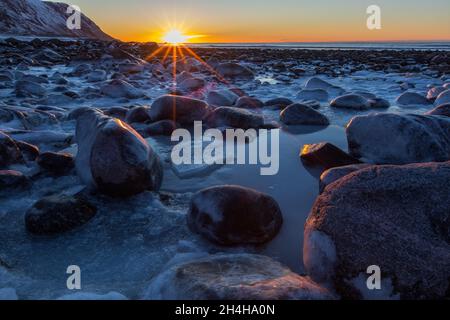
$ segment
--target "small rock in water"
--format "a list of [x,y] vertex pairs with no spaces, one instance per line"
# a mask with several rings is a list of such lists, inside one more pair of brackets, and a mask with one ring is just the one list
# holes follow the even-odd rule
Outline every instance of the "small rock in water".
[[67,153],[44,152],[39,155],[37,159],[38,165],[47,171],[59,175],[65,174],[74,168],[74,160],[72,155]]
[[28,184],[28,180],[26,176],[21,173],[21,172],[13,170],[0,170],[0,190],[4,189],[21,187],[26,185]]
[[415,92],[405,92],[399,96],[396,100],[396,102],[400,105],[408,105],[412,106],[419,105],[426,105],[430,104],[430,101],[425,97]]
[[359,160],[351,156],[337,147],[330,143],[324,142],[316,144],[310,144],[304,145],[300,155],[301,158],[307,165],[324,167],[322,168],[326,169],[354,164],[362,163]]
[[295,103],[285,108],[280,114],[280,120],[284,123],[288,125],[319,125],[324,126],[329,125],[329,121],[327,117],[321,114],[321,113],[306,105],[298,103]]
[[232,107],[218,107],[213,110],[207,118],[207,122],[210,127],[220,127],[224,126],[244,129],[257,128],[264,126],[264,120],[263,116],[244,109]]
[[127,124],[117,119],[110,118],[96,111],[84,112],[77,120],[76,139],[78,146],[78,152],[76,158],[76,166],[77,172],[83,182],[91,187],[98,188],[99,191],[112,196],[131,196],[147,190],[158,190],[161,186],[163,174],[162,165],[158,156],[148,143],[133,129]]
[[53,196],[46,197],[36,202],[25,214],[25,222],[27,230],[31,233],[38,235],[50,235],[59,234],[81,226],[90,220],[96,213],[97,209],[85,199],[80,196],[53,195]]
[[166,270],[152,281],[144,293],[143,299],[154,300],[290,300],[326,300],[337,298],[327,290],[305,277],[299,276],[284,266],[269,257],[250,254],[218,254],[204,257],[198,257],[192,260],[173,265]]
[[436,115],[450,117],[450,103],[446,103],[438,106],[432,110],[426,113],[426,115]]
[[152,105],[149,113],[151,118],[153,121],[164,120],[172,120],[181,124],[191,125],[195,121],[202,121],[209,112],[209,106],[203,101],[186,97],[171,95],[164,95],[155,100]]
[[191,230],[202,235],[212,242],[224,245],[263,244],[273,239],[278,233],[281,227],[283,220],[281,211],[276,201],[270,196],[251,189],[238,186],[218,186],[201,190],[192,197],[189,211],[187,217],[188,224]]
[[244,96],[238,99],[235,104],[234,107],[248,109],[262,108],[264,105],[264,103],[260,100],[256,98],[252,97]]
[[339,108],[352,109],[361,110],[365,110],[369,109],[371,105],[369,101],[365,98],[359,95],[355,94],[348,94],[346,95],[340,96],[331,101],[330,106],[332,107]]
[[[327,187],[316,200],[305,226],[303,258],[308,275],[316,282],[332,283],[337,291],[343,298],[360,299],[443,299],[447,296],[450,285],[450,210],[450,162],[440,163],[413,164],[402,166],[372,166],[345,176]],[[379,266],[383,275],[380,284],[383,290],[369,290],[367,284],[367,267],[373,265]]]
[[402,115],[387,113],[380,113],[354,117],[346,127],[347,140],[350,152],[354,157],[367,159],[371,162],[381,164],[402,164],[419,162],[440,161],[447,161],[450,157],[450,118],[410,114],[406,115]]
[[326,90],[322,89],[302,89],[297,95],[297,99],[302,100],[308,100],[327,101],[328,99],[328,93]]

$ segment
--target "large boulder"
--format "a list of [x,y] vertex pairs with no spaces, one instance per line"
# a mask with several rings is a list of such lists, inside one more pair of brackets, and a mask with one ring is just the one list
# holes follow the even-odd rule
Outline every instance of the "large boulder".
[[319,186],[319,192],[322,193],[326,187],[326,186],[351,173],[368,167],[372,165],[370,164],[350,164],[352,165],[348,165],[336,167],[331,168],[323,172],[320,177]]
[[25,224],[28,231],[33,234],[40,235],[50,235],[62,233],[71,230],[84,224],[90,220],[95,215],[97,210],[95,206],[94,206],[81,196],[76,196],[56,195],[43,198],[35,203],[25,214]]
[[283,219],[281,211],[276,201],[270,196],[251,189],[238,186],[225,185],[213,187],[202,190],[197,193],[192,197],[189,211],[187,217],[188,224],[191,230],[200,234],[212,242],[223,245],[262,244],[271,240],[276,236],[281,227]]
[[243,78],[247,79],[255,77],[253,71],[246,67],[236,63],[221,63],[216,67],[216,71],[222,76],[228,78]]
[[350,153],[357,158],[364,158],[374,163],[385,164],[402,164],[418,162],[443,161],[450,159],[450,120],[444,117],[440,117],[423,115],[402,115],[386,113],[380,113],[354,117],[347,126],[346,131]]
[[181,124],[187,124],[185,125],[193,124],[194,121],[201,121],[206,117],[209,111],[209,105],[203,101],[186,97],[173,95],[164,95],[154,101],[149,112],[150,116],[153,121],[166,120],[172,120]]
[[217,254],[179,263],[171,266],[153,280],[145,291],[143,298],[151,300],[321,300],[336,299],[327,289],[321,287],[307,278],[298,275],[279,263],[268,257],[249,254]]
[[12,164],[19,163],[23,162],[23,156],[19,148],[15,142],[11,137],[4,133],[0,131],[0,168],[6,167]]
[[264,118],[262,115],[243,109],[232,107],[220,107],[214,109],[210,114],[207,120],[209,127],[231,127],[243,129],[258,128],[264,126]]
[[158,156],[148,143],[133,129],[127,124],[117,119],[108,117],[96,111],[88,111],[77,117],[76,140],[79,145],[75,163],[78,174],[85,184],[111,196],[130,196],[148,190],[158,190],[161,184],[163,174],[162,165]]
[[357,94],[345,94],[347,95],[340,96],[336,98],[330,102],[330,106],[336,108],[354,109],[359,110],[364,110],[369,109],[371,105],[369,101],[369,100],[362,96]]
[[280,115],[280,119],[284,124],[291,125],[319,125],[324,126],[329,125],[329,121],[327,117],[307,105],[296,103],[287,107],[281,111]]
[[[304,238],[304,263],[309,276],[318,283],[333,283],[335,288],[344,298],[370,298],[377,294],[377,298],[425,299],[448,297],[450,286],[450,187],[450,162],[440,163],[412,164],[403,166],[374,166],[359,170],[344,177],[327,186],[323,194],[318,197],[306,222]],[[378,266],[381,271],[381,290],[369,290],[365,283],[370,275],[366,273],[370,266]]]

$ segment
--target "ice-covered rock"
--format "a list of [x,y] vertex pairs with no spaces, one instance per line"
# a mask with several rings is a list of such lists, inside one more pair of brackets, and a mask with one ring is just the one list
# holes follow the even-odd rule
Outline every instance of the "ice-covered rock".
[[320,125],[325,126],[329,124],[328,118],[319,112],[308,106],[300,103],[296,103],[287,107],[281,111],[280,116],[280,120],[284,123],[288,125]]
[[428,115],[437,115],[450,117],[450,103],[445,103],[447,104],[443,104],[436,107],[432,110],[426,113]]
[[151,300],[286,300],[313,300],[336,299],[330,292],[307,278],[297,275],[287,268],[269,257],[249,254],[218,254],[175,264],[153,279],[144,293],[143,298]]
[[264,126],[264,117],[261,115],[244,109],[232,107],[217,107],[208,115],[207,122],[210,127],[231,127],[244,129],[257,128]]
[[13,139],[8,135],[0,131],[0,168],[6,167],[12,164],[19,163],[23,162],[23,156],[19,148]]
[[127,124],[119,120],[105,116],[96,111],[84,112],[77,118],[76,139],[78,146],[78,152],[76,158],[76,167],[78,174],[83,182],[90,187],[98,188],[102,192],[114,196],[127,196],[136,194],[148,190],[158,190],[161,184],[163,175],[162,166],[158,156],[147,142],[133,129]]
[[347,165],[356,164],[360,163],[360,161],[343,151],[334,145],[330,143],[326,142],[314,144],[308,144],[304,145],[300,153],[300,157],[305,164],[309,166],[318,166],[327,169],[335,167],[339,167]]
[[202,235],[212,242],[224,245],[261,244],[272,240],[280,230],[283,220],[281,211],[276,201],[268,195],[264,194],[252,189],[236,186],[227,185],[213,187],[201,190],[192,197],[189,211],[187,217],[188,224],[191,230]]
[[207,93],[207,102],[212,105],[217,106],[233,106],[239,97],[239,96],[232,91],[227,89],[224,89],[220,90],[213,90]]
[[297,99],[302,100],[308,100],[327,101],[328,99],[328,93],[326,90],[317,88],[318,89],[304,89],[300,91],[297,95]]
[[355,157],[367,159],[371,162],[383,164],[401,164],[418,162],[439,161],[447,161],[450,157],[450,118],[410,114],[404,115],[385,113],[380,113],[354,117],[347,126],[346,131],[350,153]]
[[164,95],[155,100],[152,105],[150,111],[150,116],[153,121],[164,120],[172,120],[181,124],[187,124],[185,125],[193,124],[194,121],[202,121],[209,112],[209,105],[203,101],[186,97],[171,95]]
[[230,63],[232,62],[228,63],[222,63],[217,66],[216,69],[217,72],[224,77],[229,78],[242,78],[247,79],[255,77],[253,71],[246,67],[236,63]]
[[330,102],[330,106],[336,108],[354,109],[359,110],[365,110],[370,108],[370,104],[369,100],[360,95],[354,94],[345,94],[347,95],[340,96],[334,99]]
[[397,96],[396,102],[400,105],[412,106],[421,105],[426,105],[430,104],[430,101],[425,97],[420,94],[415,92],[410,92],[409,91],[402,93],[398,98]]
[[[304,263],[309,276],[318,283],[330,281],[344,298],[361,298],[370,296],[371,290],[364,284],[373,272],[367,274],[369,266],[378,266],[381,271],[381,288],[385,298],[419,299],[442,298],[448,296],[450,273],[450,239],[449,235],[450,221],[450,188],[448,182],[450,178],[450,162],[440,163],[412,164],[403,166],[373,166],[351,173],[329,185],[317,199],[306,222],[304,238]],[[357,281],[363,275],[364,282]]]
[[96,207],[80,196],[55,195],[53,196],[45,197],[35,203],[25,214],[25,224],[28,231],[33,234],[40,235],[48,235],[59,234],[81,226],[86,223],[95,215],[97,211]]
[[123,80],[115,79],[116,80],[111,80],[100,88],[100,91],[102,94],[112,98],[126,98],[133,99],[142,98],[144,95],[143,91],[135,87],[129,83]]

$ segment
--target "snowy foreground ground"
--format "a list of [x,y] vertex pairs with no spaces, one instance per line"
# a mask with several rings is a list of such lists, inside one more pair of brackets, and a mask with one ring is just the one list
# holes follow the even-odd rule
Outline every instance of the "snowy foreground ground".
[[[63,42],[51,40],[24,42],[7,39],[0,42],[0,212],[0,299],[198,299],[217,298],[334,299],[342,297],[360,298],[446,298],[450,291],[450,186],[450,106],[450,56],[447,52],[419,51],[329,51],[196,48],[201,61],[185,50],[183,55],[178,54],[176,88],[174,84],[172,50],[151,55],[156,48],[151,44],[127,44],[95,42]],[[205,126],[218,127],[268,128],[280,131],[280,161],[278,175],[261,176],[259,165],[177,166],[171,163],[171,126],[191,128],[193,120],[205,120]],[[188,227],[187,221],[193,195],[204,188],[223,185],[238,185],[264,193],[278,204],[283,223],[280,230],[274,227],[266,232],[275,232],[273,239],[251,241],[234,229],[238,239],[230,246],[210,239],[219,236],[205,226]],[[116,131],[131,139],[121,152],[140,153],[134,146],[148,145],[161,161],[162,184],[158,191],[133,192],[133,196],[116,196],[124,191],[103,192],[86,183],[85,176],[95,175],[91,157],[84,161],[77,151],[90,149],[99,123],[122,119],[143,136],[144,142],[122,127],[114,129],[114,136],[104,136],[105,145],[114,144]],[[69,230],[52,230],[51,236],[35,225],[33,230],[26,222],[30,209],[38,200],[52,195],[82,196],[96,212],[86,221]],[[182,123],[173,123],[165,110],[156,113],[155,100],[168,93],[206,101],[207,115],[191,111]],[[212,220],[228,213],[220,196],[199,194],[197,206]],[[67,268],[70,264],[80,266],[83,290],[74,292],[66,288]],[[382,290],[366,289],[367,267],[378,265],[382,274]],[[303,150],[302,161],[299,156],[304,146],[327,141],[342,150],[322,148],[323,152]],[[97,161],[111,166],[115,153],[103,145],[105,152],[96,154]],[[222,118],[214,109],[224,106],[234,109]],[[46,152],[64,153],[63,159],[46,158]],[[235,208],[242,215],[253,215],[252,208]],[[258,204],[251,193],[242,203]],[[303,103],[300,107],[291,107],[291,102]],[[92,130],[94,136],[80,138]],[[120,154],[126,163],[129,156]],[[255,218],[254,225],[263,224]],[[60,227],[68,221],[55,223]]]

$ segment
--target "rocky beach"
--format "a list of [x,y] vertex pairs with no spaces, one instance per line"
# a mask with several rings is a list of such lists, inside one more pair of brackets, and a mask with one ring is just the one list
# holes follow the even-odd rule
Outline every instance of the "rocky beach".
[[[0,299],[392,299],[449,299],[450,295],[450,50],[369,50],[189,47],[109,40],[3,37],[0,41]],[[176,129],[192,130],[196,121],[202,121],[202,129],[263,129],[279,133],[279,173],[263,176],[258,165],[175,164],[170,154],[175,144],[171,136]],[[83,290],[75,294],[66,288],[66,268],[77,264],[83,273]],[[366,288],[367,268],[373,264],[381,268],[383,290],[371,291]],[[242,143],[249,149],[263,138],[258,135]]]

